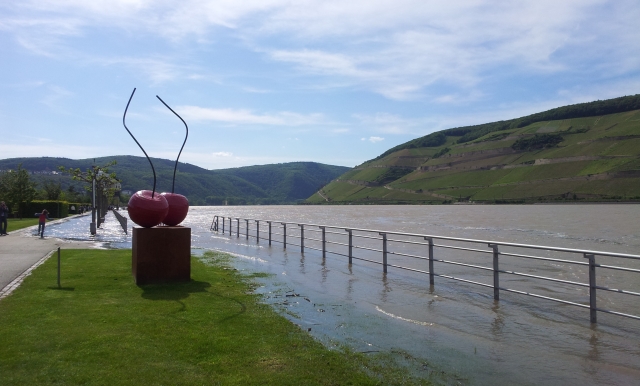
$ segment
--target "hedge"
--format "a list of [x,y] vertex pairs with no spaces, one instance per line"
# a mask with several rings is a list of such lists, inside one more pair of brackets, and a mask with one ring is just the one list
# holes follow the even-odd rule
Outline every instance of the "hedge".
[[54,218],[58,218],[67,217],[69,214],[69,206],[70,204],[66,201],[42,200],[35,200],[27,204],[23,204],[22,217],[33,217],[37,213],[41,213],[45,209],[47,209],[50,217]]

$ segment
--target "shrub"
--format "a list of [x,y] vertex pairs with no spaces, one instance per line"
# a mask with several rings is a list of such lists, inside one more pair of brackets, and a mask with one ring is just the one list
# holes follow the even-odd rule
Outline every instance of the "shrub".
[[553,147],[563,141],[563,136],[556,134],[537,134],[532,137],[526,138],[522,138],[516,141],[511,147],[515,150],[525,150],[525,151],[550,147]]
[[41,213],[45,209],[48,211],[50,216],[56,218],[60,218],[69,216],[69,203],[66,201],[44,200],[34,200],[27,204],[25,203],[23,206],[22,217],[34,217],[34,213]]

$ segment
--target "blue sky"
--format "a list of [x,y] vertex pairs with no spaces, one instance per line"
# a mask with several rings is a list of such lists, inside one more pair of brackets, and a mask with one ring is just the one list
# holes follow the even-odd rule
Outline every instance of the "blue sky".
[[599,1],[585,0],[488,1],[364,0],[342,1],[282,0],[158,1],[142,0],[25,0],[0,3],[0,158],[43,156],[78,158],[143,154],[122,127],[122,114],[133,87],[138,87],[127,116],[127,124],[152,157],[175,159],[183,139],[184,127],[154,96],[158,95],[188,121],[190,135],[180,160],[210,169],[296,161],[310,161],[354,167],[396,145],[441,129],[517,117],[564,105],[640,93],[640,3],[636,0]]

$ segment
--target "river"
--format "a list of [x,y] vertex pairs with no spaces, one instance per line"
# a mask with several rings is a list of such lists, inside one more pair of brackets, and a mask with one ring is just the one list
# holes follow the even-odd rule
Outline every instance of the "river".
[[[285,250],[280,242],[270,245],[264,240],[236,236],[235,219],[231,235],[217,232],[209,230],[213,215],[370,229],[636,254],[640,254],[640,205],[577,205],[543,205],[353,206],[292,206],[192,207],[183,225],[192,227],[192,252],[200,255],[207,250],[220,250],[236,254],[235,267],[250,272],[267,272],[272,276],[260,280],[259,293],[285,316],[330,346],[346,345],[357,351],[368,353],[385,353],[414,373],[444,384],[592,384],[613,385],[636,384],[640,378],[640,321],[598,312],[598,324],[589,323],[589,310],[512,293],[501,293],[499,301],[493,301],[493,290],[439,277],[431,289],[427,275],[392,268],[384,275],[379,265],[358,261],[349,267],[344,256],[329,254],[323,260],[320,252],[308,249],[301,255],[299,247],[291,245]],[[84,217],[48,227],[47,235],[67,239],[93,240],[114,248],[131,248],[131,238],[124,235],[111,214],[95,239],[88,236],[89,218]],[[521,286],[525,291],[546,294],[584,303],[587,289],[543,281],[505,278],[500,285]],[[509,268],[521,272],[531,272],[535,269],[572,281],[588,282],[584,266],[530,261],[513,263]],[[640,275],[599,269],[598,284],[640,293]],[[599,292],[597,305],[640,316],[640,297]],[[456,251],[438,250],[438,256],[474,264],[485,257],[468,257]],[[436,270],[484,282],[487,276],[438,265]],[[640,269],[639,261],[608,258],[607,263]],[[290,243],[300,244],[292,236],[300,232],[292,225],[289,230]],[[317,228],[308,227],[304,237],[318,237]],[[264,221],[260,226],[261,237],[267,237]],[[255,222],[250,222],[250,235],[255,235]],[[318,246],[318,242],[307,241],[309,247]],[[274,235],[274,242],[283,236]]]

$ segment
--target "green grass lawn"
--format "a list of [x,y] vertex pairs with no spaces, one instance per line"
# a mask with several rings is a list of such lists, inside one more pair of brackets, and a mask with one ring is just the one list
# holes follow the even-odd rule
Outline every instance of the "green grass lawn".
[[25,228],[30,226],[37,225],[38,225],[38,218],[18,219],[9,218],[7,221],[7,232],[11,233],[10,232]]
[[251,276],[245,276],[225,265],[229,255],[208,253],[202,260],[192,258],[192,282],[179,284],[135,286],[131,274],[131,250],[62,250],[62,289],[56,287],[56,259],[52,258],[33,272],[15,292],[0,302],[0,385],[34,384],[161,385],[323,385],[426,384],[427,380],[416,380],[398,368],[382,366],[375,358],[346,350],[329,350],[300,328],[276,313],[267,305],[261,304],[258,295],[252,294]]

